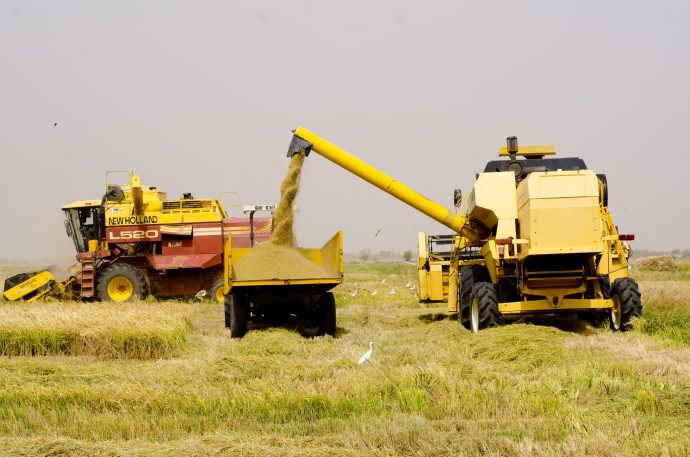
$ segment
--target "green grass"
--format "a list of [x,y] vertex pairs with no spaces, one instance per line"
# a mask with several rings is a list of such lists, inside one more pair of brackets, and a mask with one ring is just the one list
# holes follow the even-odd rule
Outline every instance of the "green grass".
[[[224,327],[221,306],[208,303],[184,306],[194,307],[186,343],[176,357],[150,360],[104,358],[89,354],[0,358],[0,454],[13,455],[425,455],[553,456],[686,455],[690,449],[690,345],[683,337],[653,328],[657,314],[666,327],[680,328],[669,315],[690,316],[685,299],[690,284],[668,277],[640,282],[645,306],[644,322],[630,333],[616,333],[566,321],[554,321],[552,325],[514,324],[471,334],[446,316],[444,307],[420,305],[404,284],[416,281],[415,265],[394,265],[347,265],[345,283],[336,290],[338,305],[338,336],[306,339],[287,329],[277,328],[250,331],[243,340],[231,340]],[[371,341],[375,342],[372,364],[360,366],[355,363]],[[70,304],[53,304],[59,309]]]

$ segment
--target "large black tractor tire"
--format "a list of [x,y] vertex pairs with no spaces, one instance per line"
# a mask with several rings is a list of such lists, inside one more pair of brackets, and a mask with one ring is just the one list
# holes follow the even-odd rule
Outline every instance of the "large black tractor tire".
[[322,294],[319,300],[317,312],[319,332],[320,336],[325,334],[335,336],[336,330],[336,305],[334,295],[330,291]]
[[498,301],[496,291],[494,285],[489,282],[478,282],[474,284],[471,292],[470,307],[470,330],[474,333],[489,327],[498,325],[500,317],[498,309]]
[[125,263],[114,263],[107,267],[98,275],[97,288],[97,295],[100,300],[111,302],[126,302],[144,299],[148,296],[149,290],[148,284],[144,275],[140,269],[133,265]]
[[209,295],[211,302],[224,303],[225,297],[223,293],[224,291],[224,279],[220,279],[213,283],[213,284],[210,288]]
[[626,277],[627,278],[620,278],[615,280],[612,287],[611,297],[614,302],[614,308],[612,308],[610,318],[610,326],[612,330],[621,331],[628,331],[633,327],[631,322],[634,317],[640,317],[642,313],[641,293],[639,291],[639,287],[634,279]]
[[248,308],[248,304],[244,295],[237,293],[231,293],[225,296],[224,306],[225,308],[225,319],[226,327],[229,327],[231,338],[241,338],[247,333]]
[[468,265],[460,268],[460,284],[459,291],[460,295],[458,304],[460,308],[459,320],[466,329],[470,329],[470,304],[472,291],[474,284],[488,279],[488,275],[485,268],[480,265]]

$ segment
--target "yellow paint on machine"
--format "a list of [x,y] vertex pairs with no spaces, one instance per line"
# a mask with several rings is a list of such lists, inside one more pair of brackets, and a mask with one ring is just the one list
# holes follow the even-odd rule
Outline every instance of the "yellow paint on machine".
[[296,250],[327,273],[327,278],[292,279],[288,278],[281,278],[262,280],[235,280],[233,268],[233,263],[238,261],[251,252],[252,248],[232,248],[232,237],[228,237],[225,244],[224,255],[224,295],[230,293],[233,287],[296,285],[312,285],[325,284],[334,285],[342,283],[344,272],[344,263],[342,237],[343,232],[339,231],[320,248],[296,248]]
[[[4,292],[3,295],[6,299],[12,301],[20,299],[48,285],[52,282],[56,282],[55,278],[49,271],[44,271],[34,275],[28,279]],[[28,301],[32,301],[38,297],[34,297]]]

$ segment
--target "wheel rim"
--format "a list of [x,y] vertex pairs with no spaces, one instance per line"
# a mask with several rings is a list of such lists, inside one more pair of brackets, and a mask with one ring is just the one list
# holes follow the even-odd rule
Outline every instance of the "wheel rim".
[[118,302],[122,302],[126,301],[132,297],[134,290],[133,286],[130,280],[124,277],[115,277],[109,282],[107,287],[108,295],[113,301]]
[[220,287],[216,290],[215,297],[218,303],[223,303],[225,297],[223,291],[223,287]]
[[477,298],[473,296],[471,300],[470,307],[470,327],[472,332],[474,333],[478,332],[479,328],[479,307]]
[[610,312],[611,322],[612,326],[614,330],[619,330],[622,316],[622,310],[620,301],[618,295],[614,295],[612,298],[614,306],[612,307]]

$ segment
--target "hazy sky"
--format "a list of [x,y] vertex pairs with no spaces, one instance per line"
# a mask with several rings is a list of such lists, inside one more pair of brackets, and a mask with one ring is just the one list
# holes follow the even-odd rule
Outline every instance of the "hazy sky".
[[[245,203],[275,203],[289,159],[285,157],[293,128],[303,125],[450,208],[453,188],[470,189],[476,175],[511,135],[517,135],[521,144],[554,144],[561,156],[578,156],[599,173],[607,173],[612,213],[622,232],[636,234],[635,248],[688,248],[690,152],[690,1],[509,1],[503,2],[313,1],[134,2],[0,1],[0,129],[2,228],[0,259],[73,258],[73,246],[63,231],[61,206],[71,201],[103,196],[106,169],[132,169],[174,198],[187,191],[198,197],[211,197],[228,190],[239,191]],[[338,229],[344,229],[345,251],[416,249],[416,231],[447,233],[447,229],[313,153],[307,160],[302,180],[297,231],[301,244],[319,246]]]

